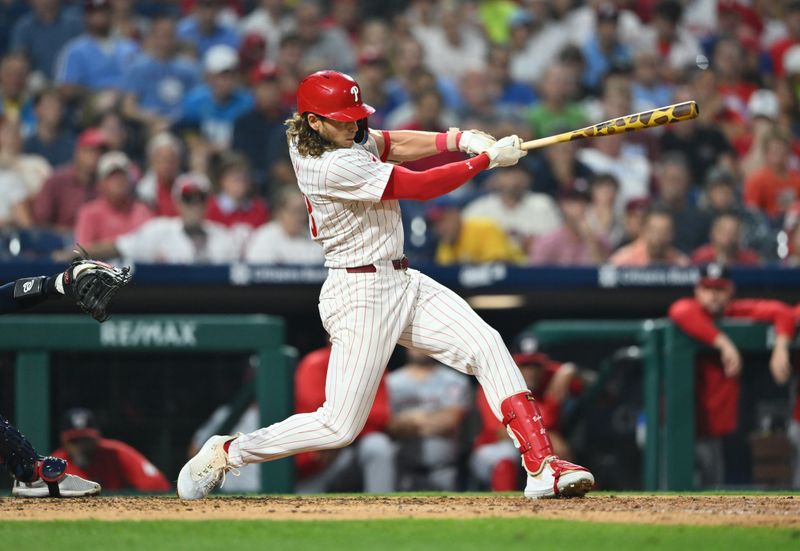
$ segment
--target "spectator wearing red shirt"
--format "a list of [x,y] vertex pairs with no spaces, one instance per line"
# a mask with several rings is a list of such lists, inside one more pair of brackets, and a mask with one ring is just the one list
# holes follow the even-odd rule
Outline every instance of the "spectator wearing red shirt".
[[[550,435],[555,453],[561,457],[571,457],[571,450],[569,444],[560,433],[560,408],[565,399],[571,394],[579,394],[582,390],[582,382],[578,375],[576,366],[571,363],[563,363],[550,359],[546,354],[535,351],[535,340],[526,337],[522,342],[529,351],[516,353],[513,357],[520,370],[527,385],[538,402],[544,425]],[[482,420],[482,428],[474,443],[475,448],[470,461],[473,474],[481,483],[490,487],[492,491],[513,491],[519,488],[520,476],[522,472],[518,456],[519,452],[508,437],[505,427],[494,415],[486,399],[482,389],[478,389],[476,396],[476,407]]]
[[710,230],[710,242],[696,249],[692,255],[692,263],[698,265],[716,263],[727,266],[736,265],[754,266],[760,264],[761,260],[757,252],[751,249],[743,248],[741,244],[742,238],[742,222],[738,214],[734,210],[716,215]]
[[[365,425],[354,443],[344,448],[302,453],[295,455],[298,478],[296,489],[298,493],[317,493],[335,491],[363,491],[369,493],[386,493],[394,491],[396,475],[393,443],[383,431],[389,422],[390,412],[388,395],[384,375],[379,383],[377,393]],[[295,413],[313,412],[322,406],[325,401],[327,370],[332,348],[328,346],[311,352],[301,360],[295,373]]]
[[180,172],[183,149],[181,142],[173,135],[168,133],[162,133],[154,135],[147,144],[148,169],[136,186],[136,194],[138,198],[149,206],[156,216],[176,217],[180,215],[173,196],[173,186]]
[[777,41],[770,46],[769,53],[772,62],[772,66],[776,76],[779,78],[785,77],[784,58],[787,51],[793,46],[800,43],[800,2],[793,0],[785,8],[783,18],[788,34],[785,38]]
[[107,142],[105,136],[99,129],[91,128],[81,133],[77,142],[73,162],[58,169],[45,181],[34,201],[33,208],[34,221],[37,225],[63,232],[71,232],[74,227],[78,210],[84,204],[95,197],[95,174],[98,161]]
[[67,473],[97,481],[106,491],[134,490],[142,492],[167,492],[173,488],[162,473],[139,452],[127,444],[117,440],[102,438],[92,412],[82,408],[76,408],[67,411],[62,422],[61,439],[62,447],[53,452],[52,456],[68,459]]
[[734,287],[725,268],[717,264],[710,264],[701,268],[701,276],[694,290],[694,297],[679,299],[669,309],[669,318],[689,336],[718,350],[718,352],[700,352],[696,362],[696,432],[698,437],[696,451],[702,484],[720,485],[724,480],[724,466],[721,437],[735,432],[738,425],[739,395],[742,360],[735,343],[714,325],[720,318],[734,318],[773,323],[777,336],[768,366],[777,384],[785,384],[790,377],[789,346],[795,331],[795,318],[791,308],[779,301],[752,299],[733,299]]
[[764,150],[764,159],[763,166],[753,171],[747,178],[744,184],[744,200],[747,205],[760,209],[769,217],[776,218],[780,216],[797,201],[800,200],[800,172],[789,167],[789,159],[791,150],[790,139],[785,133],[776,129],[765,137],[763,144]]
[[133,198],[131,176],[131,163],[123,152],[114,151],[104,154],[100,159],[98,165],[98,191],[99,197],[85,204],[79,209],[74,233],[76,242],[84,246],[92,245],[96,243],[113,241],[116,237],[135,230],[143,223],[152,217],[150,209],[143,203]]
[[254,195],[254,191],[248,164],[244,158],[236,154],[230,154],[223,159],[218,170],[217,181],[218,193],[210,199],[206,216],[208,220],[216,222],[228,227],[238,224],[244,224],[254,228],[262,225],[269,220],[270,214],[265,200]]

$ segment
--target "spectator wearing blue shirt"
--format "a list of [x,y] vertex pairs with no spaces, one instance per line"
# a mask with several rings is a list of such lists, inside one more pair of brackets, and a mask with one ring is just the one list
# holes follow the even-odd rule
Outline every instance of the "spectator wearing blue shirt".
[[500,96],[496,98],[497,106],[512,107],[529,107],[538,100],[537,96],[533,88],[526,83],[514,80],[510,72],[510,51],[507,47],[500,45],[493,45],[489,52],[487,71],[490,81],[498,87]]
[[283,105],[276,67],[268,62],[262,62],[250,72],[250,83],[254,93],[255,107],[237,119],[234,126],[232,148],[246,156],[249,163],[256,186],[266,192],[269,174],[275,161],[286,155],[286,147],[285,120],[292,115]]
[[141,54],[135,62],[125,70],[123,112],[127,118],[146,124],[152,135],[164,130],[172,123],[180,119],[185,95],[200,82],[200,69],[194,61],[178,56],[177,44],[174,20],[168,17],[161,17],[154,20],[147,36],[147,51]]
[[208,143],[215,149],[222,150],[228,148],[231,144],[234,124],[237,118],[251,110],[254,105],[253,95],[246,89],[240,86],[238,71],[238,52],[227,45],[218,45],[211,48],[205,55],[203,63],[208,83],[199,85],[189,92],[183,105],[183,117],[179,125],[184,129],[197,128]]
[[32,71],[41,73],[50,80],[54,75],[57,56],[67,42],[78,36],[83,30],[83,23],[78,9],[70,8],[61,8],[59,0],[30,0],[33,10],[19,19],[14,26],[10,40],[10,50],[15,51],[23,51],[30,61]]
[[633,107],[633,111],[644,111],[673,103],[674,93],[673,88],[660,78],[660,67],[662,62],[657,52],[652,49],[643,48],[635,53],[633,64],[634,69],[631,87]]
[[132,63],[138,52],[137,44],[127,39],[113,37],[111,33],[112,28],[111,23],[110,0],[84,0],[84,20],[86,32],[67,43],[61,53],[58,61],[55,79],[65,97],[69,100],[75,99],[84,93],[108,89],[121,91],[123,84],[123,72],[125,67]]
[[24,153],[42,155],[54,168],[72,161],[75,145],[75,139],[74,134],[63,126],[64,105],[58,90],[54,88],[47,88],[37,94],[34,100],[36,120],[32,133],[26,139],[24,143]]
[[593,90],[598,90],[601,84],[604,75],[613,68],[623,68],[629,66],[631,61],[631,50],[619,41],[617,31],[618,12],[612,5],[605,5],[598,9],[595,35],[587,42],[583,49],[585,64],[585,69],[583,77],[584,85]]
[[209,49],[217,45],[226,45],[238,50],[240,43],[240,37],[236,29],[218,24],[218,18],[220,10],[220,0],[198,0],[192,15],[180,21],[177,28],[179,38],[195,46],[198,57],[204,58]]

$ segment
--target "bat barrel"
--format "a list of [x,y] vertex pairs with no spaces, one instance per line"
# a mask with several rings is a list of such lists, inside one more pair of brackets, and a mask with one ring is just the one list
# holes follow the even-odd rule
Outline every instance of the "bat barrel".
[[689,101],[666,106],[643,112],[627,115],[606,121],[571,133],[570,140],[627,132],[693,119],[699,115],[699,109],[695,101]]
[[603,136],[649,128],[694,119],[699,115],[699,107],[695,101],[688,101],[666,106],[643,112],[623,116],[580,129],[548,137],[522,143],[522,149],[528,150],[563,142],[583,139],[592,137]]
[[[699,115],[699,107],[695,101],[687,101],[681,103],[675,104],[628,116],[623,118],[637,119],[643,122],[647,126],[654,126],[689,120],[695,118]],[[647,115],[647,120],[644,119]]]

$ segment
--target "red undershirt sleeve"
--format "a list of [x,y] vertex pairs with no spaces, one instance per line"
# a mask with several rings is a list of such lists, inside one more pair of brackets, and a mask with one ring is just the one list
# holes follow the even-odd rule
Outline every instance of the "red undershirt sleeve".
[[402,199],[429,200],[446,194],[458,188],[483,170],[487,169],[489,165],[489,157],[485,154],[481,154],[476,157],[462,161],[451,163],[419,172],[412,171],[400,166],[395,166],[384,190],[381,200],[397,200]]
[[793,338],[795,333],[795,321],[792,309],[784,303],[776,300],[744,299],[739,299],[731,302],[726,309],[725,316],[729,317],[750,319],[756,321],[771,322],[774,326],[777,334],[791,338]]
[[689,336],[706,344],[711,345],[719,334],[719,329],[714,325],[712,317],[704,310],[696,300],[689,298],[679,300],[672,305],[669,310],[669,318]]

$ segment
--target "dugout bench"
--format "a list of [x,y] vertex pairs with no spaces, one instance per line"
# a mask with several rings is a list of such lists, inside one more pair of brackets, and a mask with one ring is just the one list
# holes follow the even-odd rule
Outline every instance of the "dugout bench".
[[[688,491],[693,489],[695,426],[695,359],[698,351],[710,349],[689,337],[668,319],[635,321],[604,320],[544,321],[533,324],[529,330],[543,346],[611,341],[627,341],[640,347],[642,351],[644,413],[646,421],[646,437],[642,486],[646,490]],[[739,320],[726,320],[717,326],[728,335],[743,353],[765,353],[770,352],[775,336],[771,325]],[[601,371],[595,385],[602,385],[606,379]],[[595,394],[589,389],[588,395]]]
[[[255,355],[255,396],[259,404],[261,425],[266,426],[287,417],[293,411],[293,374],[297,355],[285,345],[285,332],[283,319],[264,315],[137,315],[115,316],[101,325],[84,315],[9,315],[0,317],[0,350],[15,352],[15,423],[38,449],[47,450],[49,446],[50,424],[50,356],[51,352],[78,352],[115,354],[158,353],[174,354],[208,352],[251,353]],[[293,489],[293,464],[289,458],[261,464],[261,491],[269,493],[291,493]]]

